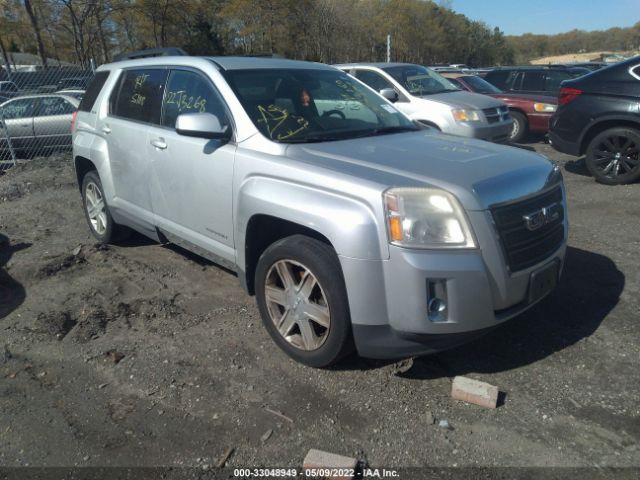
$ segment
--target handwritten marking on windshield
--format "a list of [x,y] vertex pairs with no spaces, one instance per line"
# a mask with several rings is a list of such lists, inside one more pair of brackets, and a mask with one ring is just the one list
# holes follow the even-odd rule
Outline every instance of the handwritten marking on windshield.
[[[264,124],[271,139],[282,140],[288,139],[298,134],[309,127],[309,122],[302,117],[289,114],[287,110],[272,104],[266,107],[261,105],[257,107],[261,117],[257,122]],[[288,128],[285,132],[281,133],[277,132],[283,125],[287,119],[292,119],[294,124],[300,127],[294,128]]]

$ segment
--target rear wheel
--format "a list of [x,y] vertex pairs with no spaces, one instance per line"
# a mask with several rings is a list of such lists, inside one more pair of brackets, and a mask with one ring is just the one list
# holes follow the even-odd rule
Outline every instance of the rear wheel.
[[112,218],[105,198],[103,188],[98,174],[95,170],[89,172],[84,176],[82,184],[82,194],[85,216],[89,225],[92,235],[102,243],[107,243],[122,239],[127,233],[126,228],[115,223]]
[[588,145],[586,153],[586,166],[597,181],[604,184],[612,185],[632,183],[640,178],[640,132],[631,128],[620,127],[606,130],[595,136]]
[[281,240],[268,247],[260,258],[256,269],[255,288],[258,305],[265,327],[278,346],[294,359],[306,365],[314,367],[326,367],[335,363],[352,349],[350,317],[346,291],[340,265],[337,256],[331,247],[317,240],[301,235],[295,235]]
[[513,127],[510,136],[509,140],[514,143],[520,143],[525,137],[527,133],[528,129],[528,123],[525,115],[519,112],[515,111],[511,111],[510,113],[513,119]]

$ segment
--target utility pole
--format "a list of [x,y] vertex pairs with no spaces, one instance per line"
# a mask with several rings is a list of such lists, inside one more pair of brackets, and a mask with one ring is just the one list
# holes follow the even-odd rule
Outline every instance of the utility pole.
[[389,63],[391,59],[391,36],[389,33],[387,36],[387,55],[386,62]]

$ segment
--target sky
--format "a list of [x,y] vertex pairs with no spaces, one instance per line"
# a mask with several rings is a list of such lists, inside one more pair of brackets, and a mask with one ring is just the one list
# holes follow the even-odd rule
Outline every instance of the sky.
[[448,2],[454,11],[464,14],[473,20],[483,21],[493,27],[498,26],[506,35],[517,35],[525,33],[552,34],[565,32],[573,29],[588,30],[603,30],[613,27],[628,27],[640,21],[640,0],[449,0]]

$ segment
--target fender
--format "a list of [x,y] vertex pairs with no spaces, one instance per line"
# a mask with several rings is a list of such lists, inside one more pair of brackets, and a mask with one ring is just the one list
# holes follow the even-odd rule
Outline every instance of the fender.
[[580,153],[583,153],[586,149],[586,145],[584,145],[587,135],[593,127],[595,127],[605,122],[630,122],[636,124],[640,130],[640,109],[639,111],[624,113],[606,114],[602,116],[598,116],[591,119],[580,135],[578,145],[580,145]]
[[237,264],[239,269],[244,270],[246,263],[244,248],[248,223],[254,215],[268,215],[295,223],[311,229],[325,236],[333,245],[338,255],[357,259],[378,260],[389,258],[385,227],[377,222],[375,215],[371,208],[363,202],[350,197],[300,184],[264,176],[250,176],[240,185],[235,206]]

